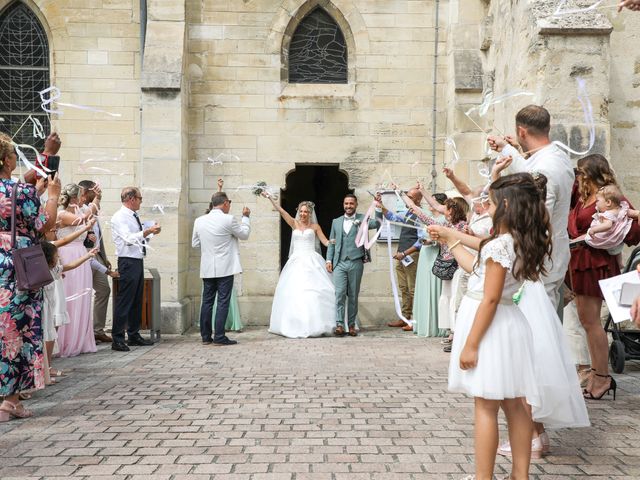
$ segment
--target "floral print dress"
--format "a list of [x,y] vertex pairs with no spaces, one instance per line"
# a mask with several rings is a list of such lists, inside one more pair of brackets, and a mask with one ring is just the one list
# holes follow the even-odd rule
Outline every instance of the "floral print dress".
[[[42,289],[35,291],[17,291],[15,281],[15,274],[11,249],[11,214],[4,209],[0,218],[0,396],[7,396],[27,390],[44,388],[43,351],[41,328],[41,315],[43,299]],[[16,247],[22,248],[32,245],[46,222],[46,217],[35,189],[32,185],[20,183],[7,179],[0,179],[0,198],[10,199],[13,189],[17,185],[18,189],[16,201]]]

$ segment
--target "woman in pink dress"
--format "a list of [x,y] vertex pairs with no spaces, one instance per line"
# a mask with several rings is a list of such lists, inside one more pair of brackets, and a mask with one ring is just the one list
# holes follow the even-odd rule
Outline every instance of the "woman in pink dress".
[[[58,331],[59,356],[64,357],[70,357],[85,353],[97,351],[93,328],[92,301],[92,273],[90,263],[86,262],[75,269],[65,272],[63,280],[67,311],[71,322],[60,327]],[[68,184],[63,189],[59,198],[59,204],[64,209],[58,212],[58,225],[56,235],[58,239],[63,238],[78,229],[82,229],[89,218],[98,212],[99,206],[99,194],[94,202],[86,207],[81,207],[82,188],[75,184]],[[72,242],[59,248],[58,252],[61,264],[69,264],[86,255],[88,250],[84,247],[85,233]]]

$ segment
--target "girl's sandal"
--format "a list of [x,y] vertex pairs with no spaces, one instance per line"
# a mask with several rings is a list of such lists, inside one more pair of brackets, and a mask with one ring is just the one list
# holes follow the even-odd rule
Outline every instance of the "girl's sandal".
[[56,368],[51,368],[50,367],[49,372],[50,377],[65,377],[67,376],[63,371],[55,369]]
[[19,400],[29,400],[32,398],[32,394],[27,392],[22,392],[20,393],[19,394]]

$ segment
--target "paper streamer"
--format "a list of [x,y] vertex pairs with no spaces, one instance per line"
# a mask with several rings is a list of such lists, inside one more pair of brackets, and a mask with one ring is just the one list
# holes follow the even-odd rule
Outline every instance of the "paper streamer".
[[460,157],[457,148],[456,144],[453,138],[449,137],[447,137],[444,143],[451,148],[452,152],[453,158],[448,164],[451,167],[455,165],[460,161]]
[[165,214],[164,209],[165,208],[163,205],[159,204],[154,204],[152,208],[152,211],[156,211],[160,212],[161,216]]
[[607,0],[599,0],[587,7],[568,9],[564,10],[563,8],[567,4],[568,0],[560,0],[560,1],[555,11],[550,17],[557,17],[567,15],[571,15],[580,13],[584,13],[601,9],[616,8],[618,7],[618,2],[614,5],[602,5]]
[[219,165],[223,165],[224,162],[239,162],[240,159],[236,154],[224,153],[220,153],[213,158],[207,156],[207,160],[210,165],[214,166]]
[[43,161],[43,158],[39,152],[33,147],[29,145],[23,144],[19,144],[12,142],[17,154],[20,159],[25,165],[28,168],[33,170],[42,177],[45,178],[49,175],[47,172],[52,172],[44,167],[40,168],[30,162],[22,150],[24,148],[29,149],[34,151],[36,156],[37,162],[42,165]]
[[91,294],[93,290],[92,288],[85,288],[79,292],[70,296],[64,298],[67,302],[74,301],[87,295]]
[[366,213],[359,227],[356,237],[355,242],[357,247],[363,247],[369,250],[373,246],[380,235],[382,230],[382,226],[375,232],[374,236],[370,240],[368,235],[369,227],[369,219],[375,214],[376,202],[374,201],[369,208]]
[[56,86],[52,86],[39,92],[41,100],[41,107],[46,113],[62,115],[65,111],[61,110],[50,109],[49,106],[53,107],[54,102],[58,105],[82,110],[105,114],[114,117],[121,117],[122,115],[118,113],[113,113],[100,109],[82,105],[60,102],[56,101],[62,96],[60,91]]
[[581,152],[574,150],[567,145],[559,141],[554,141],[553,144],[566,151],[572,154],[580,156],[588,154],[595,144],[595,124],[593,116],[593,108],[588,96],[585,79],[580,78],[576,78],[578,94],[577,97],[583,109],[584,121],[585,124],[589,125],[589,146],[587,150]]
[[383,224],[383,228],[386,228],[388,253],[389,259],[389,266],[390,278],[396,314],[400,319],[408,325],[413,325],[414,321],[406,319],[402,313],[400,301],[399,299],[397,282],[395,273],[394,262],[391,243],[391,222],[385,219]]

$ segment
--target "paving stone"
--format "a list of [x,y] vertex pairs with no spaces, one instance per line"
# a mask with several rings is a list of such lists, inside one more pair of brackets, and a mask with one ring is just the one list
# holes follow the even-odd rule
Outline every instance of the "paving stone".
[[[438,339],[426,339],[392,330],[366,331],[355,339],[332,338],[293,340],[273,336],[262,330],[249,329],[238,335],[239,345],[225,349],[202,348],[197,336],[168,336],[150,349],[137,349],[132,357],[120,356],[103,345],[95,355],[58,360],[58,368],[70,370],[70,375],[57,385],[37,393],[29,405],[37,414],[34,418],[0,424],[0,479],[184,480],[454,480],[473,472],[473,399],[446,391],[447,354],[442,353]],[[629,361],[624,375],[616,375],[619,386],[617,401],[588,402],[593,427],[550,432],[553,454],[531,464],[531,480],[609,478],[618,480],[640,478],[640,366]],[[495,474],[509,474],[510,460],[498,456]],[[352,369],[345,370],[345,359],[357,360]],[[501,436],[506,436],[504,419],[500,418]]]

